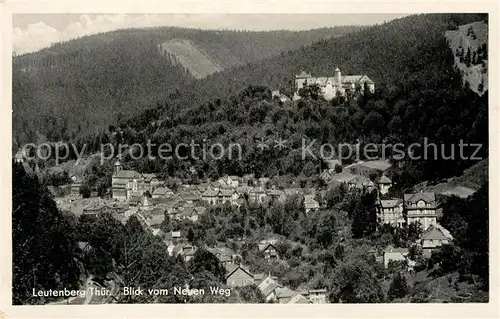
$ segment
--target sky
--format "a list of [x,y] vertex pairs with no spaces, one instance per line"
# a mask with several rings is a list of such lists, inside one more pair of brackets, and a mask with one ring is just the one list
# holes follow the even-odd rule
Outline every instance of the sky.
[[34,52],[50,46],[53,43],[65,41],[93,34],[127,28],[140,28],[162,26],[173,26],[191,28],[214,29],[249,30],[253,31],[286,29],[293,30],[302,30],[343,25],[371,25],[381,23],[405,16],[406,14],[14,14],[13,19],[13,53],[20,54]]

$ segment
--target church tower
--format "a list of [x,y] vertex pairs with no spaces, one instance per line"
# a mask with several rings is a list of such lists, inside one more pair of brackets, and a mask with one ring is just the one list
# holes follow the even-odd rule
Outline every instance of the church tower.
[[123,166],[120,161],[118,158],[114,164],[113,174],[115,175],[119,173],[119,172],[123,170]]
[[340,87],[342,83],[341,82],[341,72],[339,68],[338,67],[335,69],[334,76],[334,85]]

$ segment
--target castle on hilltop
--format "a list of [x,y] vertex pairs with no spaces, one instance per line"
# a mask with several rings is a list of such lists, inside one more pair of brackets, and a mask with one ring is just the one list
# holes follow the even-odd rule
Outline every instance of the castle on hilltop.
[[342,76],[339,68],[336,68],[333,76],[321,77],[314,77],[310,74],[304,71],[297,75],[295,75],[295,84],[294,88],[296,97],[298,97],[299,90],[307,86],[314,85],[318,85],[321,89],[323,96],[326,100],[331,100],[338,96],[346,96],[350,93],[358,91],[363,94],[367,88],[372,94],[375,90],[375,83],[366,75],[346,75]]

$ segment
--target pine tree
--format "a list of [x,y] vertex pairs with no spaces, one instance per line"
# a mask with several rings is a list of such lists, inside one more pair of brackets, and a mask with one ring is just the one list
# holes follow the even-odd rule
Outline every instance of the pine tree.
[[409,289],[408,290],[408,285],[404,276],[399,272],[398,272],[393,279],[390,286],[388,293],[388,300],[391,301],[395,299],[401,298],[405,297],[408,293]]

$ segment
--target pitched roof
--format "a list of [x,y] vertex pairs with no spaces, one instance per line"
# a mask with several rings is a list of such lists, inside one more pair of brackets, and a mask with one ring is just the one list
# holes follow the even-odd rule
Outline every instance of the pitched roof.
[[390,199],[388,200],[380,200],[380,203],[381,207],[386,208],[391,208],[395,207],[401,203],[400,199]]
[[277,252],[278,250],[275,245],[269,242],[260,242],[258,245],[260,251],[264,251],[268,249],[271,245]]
[[409,252],[408,248],[395,248],[391,245],[389,245],[384,251],[384,253],[400,253],[404,254],[409,253]]
[[183,192],[178,194],[183,199],[187,201],[188,200],[194,201],[199,199],[199,197],[194,194],[190,192]]
[[145,178],[146,181],[150,181],[154,178],[156,178],[156,175],[154,174],[146,173],[141,175]]
[[156,189],[155,190],[152,194],[155,195],[160,195],[173,194],[173,191],[167,187],[160,187]]
[[311,198],[306,198],[304,201],[304,205],[306,209],[319,208],[319,204],[315,199]]
[[235,194],[235,190],[233,189],[223,189],[225,188],[221,189],[220,190],[217,195],[222,196],[231,196],[234,192]]
[[240,265],[227,264],[225,265],[226,271],[226,279],[239,269],[243,270],[246,273],[251,277],[253,278],[253,276],[249,270]]
[[266,297],[273,292],[276,288],[281,287],[276,281],[269,276],[268,276],[257,286],[264,296],[265,297]]
[[436,226],[431,226],[422,234],[421,239],[422,240],[450,240],[454,239],[450,232],[440,225],[434,225]]
[[218,194],[218,192],[214,190],[208,189],[206,191],[202,193],[202,197],[216,197]]
[[361,81],[359,80],[364,80],[363,82],[373,83],[374,82],[365,75],[344,75],[346,76],[342,76],[341,82],[344,83],[357,83]]
[[238,186],[236,189],[237,192],[241,194],[248,193],[252,188],[249,186]]
[[405,202],[416,203],[421,200],[422,200],[427,203],[431,203],[435,202],[435,193],[433,192],[416,192],[418,193],[408,194],[404,194],[404,200]]
[[302,294],[298,293],[287,303],[290,304],[307,304],[311,302],[305,297]]
[[387,176],[383,175],[382,175],[378,181],[379,184],[392,184],[392,182]]
[[295,76],[298,78],[311,77],[311,74],[308,73],[304,71],[301,71],[301,73]]
[[357,176],[355,177],[349,181],[348,180],[348,184],[353,184],[361,186],[370,185],[368,184],[372,181],[371,180],[363,176]]
[[275,289],[276,296],[279,298],[290,298],[296,295],[298,293],[286,287],[279,287]]
[[137,178],[137,179],[142,177],[143,176],[139,173],[133,170],[121,170],[116,174],[112,177],[119,178],[125,178],[132,179]]
[[265,195],[266,191],[263,187],[254,187],[256,188],[252,188],[249,192],[251,194],[260,194],[264,193]]

